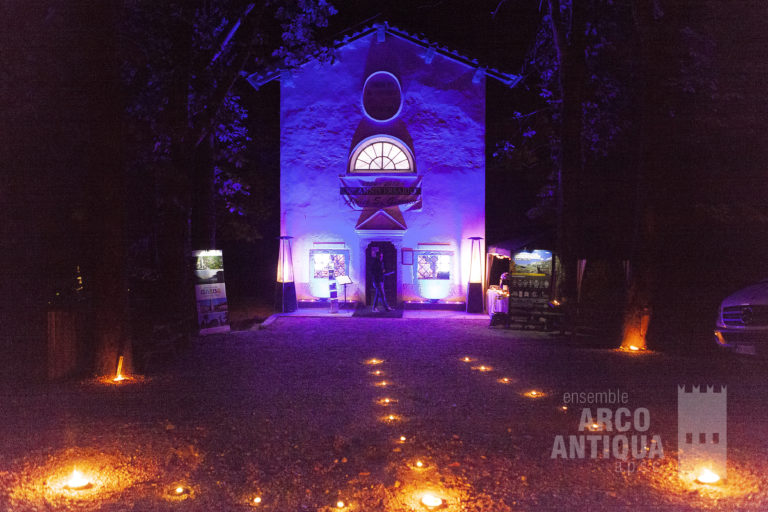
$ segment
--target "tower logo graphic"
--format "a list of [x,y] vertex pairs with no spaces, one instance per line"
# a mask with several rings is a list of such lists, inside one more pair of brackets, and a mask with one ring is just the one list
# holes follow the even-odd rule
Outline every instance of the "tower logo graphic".
[[727,386],[721,386],[717,391],[712,386],[708,386],[705,391],[701,391],[699,386],[693,386],[691,392],[687,392],[684,386],[678,386],[678,468],[680,477],[684,479],[698,479],[705,482],[703,475],[715,474],[723,480],[726,476],[727,428]]

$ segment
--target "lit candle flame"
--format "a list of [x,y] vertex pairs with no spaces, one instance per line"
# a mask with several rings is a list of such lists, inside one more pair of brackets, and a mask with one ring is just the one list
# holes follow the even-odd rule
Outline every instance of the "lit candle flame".
[[345,507],[345,505],[344,501],[340,500],[336,502],[336,507],[340,509]]
[[377,365],[382,363],[383,361],[379,359],[373,358],[366,361],[366,364],[373,365]]
[[407,438],[405,437],[407,436],[400,436],[399,441],[401,442],[405,442]]
[[443,502],[443,500],[431,493],[425,493],[422,498],[421,501],[422,504],[429,508],[435,508],[441,506]]
[[469,357],[465,356],[466,357],[462,358],[462,361],[466,362],[470,362],[473,360]]
[[638,348],[640,347],[638,347],[634,345],[630,345],[629,348],[630,350],[635,351],[641,350]]
[[125,380],[125,378],[122,374],[122,370],[124,358],[124,356],[120,356],[118,362],[116,373],[116,377],[112,380],[118,382]]
[[182,486],[178,486],[177,488],[176,486],[175,492],[176,494],[180,494],[184,493],[184,488]]
[[258,505],[259,504],[261,503],[262,499],[262,498],[258,496],[253,499],[253,503]]
[[79,490],[84,489],[90,487],[91,484],[85,476],[81,472],[76,469],[75,468],[67,481],[66,487],[73,490]]
[[720,476],[709,469],[705,468],[699,472],[699,474],[696,479],[698,482],[706,484],[712,484],[716,483],[720,480]]

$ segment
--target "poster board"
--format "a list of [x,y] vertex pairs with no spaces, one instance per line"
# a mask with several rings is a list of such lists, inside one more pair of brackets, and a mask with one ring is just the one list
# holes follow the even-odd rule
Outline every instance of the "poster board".
[[193,251],[195,295],[196,296],[197,320],[200,334],[204,335],[230,331],[223,262],[223,255],[221,250],[206,250],[204,251]]
[[553,258],[551,251],[539,250],[535,250],[528,252],[524,251],[513,254],[509,281],[510,297],[514,302],[521,301],[529,301],[533,302],[549,300],[551,287]]

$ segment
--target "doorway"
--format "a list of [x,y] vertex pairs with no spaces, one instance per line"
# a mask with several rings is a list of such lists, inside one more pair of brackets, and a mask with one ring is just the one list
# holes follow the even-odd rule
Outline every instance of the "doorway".
[[383,253],[385,273],[393,272],[384,276],[384,289],[388,304],[393,308],[397,306],[397,251],[395,247],[391,242],[383,241],[375,241],[368,244],[365,252],[366,256],[366,305],[372,305],[374,297],[374,292],[372,275],[371,270],[372,266],[378,258],[380,253]]

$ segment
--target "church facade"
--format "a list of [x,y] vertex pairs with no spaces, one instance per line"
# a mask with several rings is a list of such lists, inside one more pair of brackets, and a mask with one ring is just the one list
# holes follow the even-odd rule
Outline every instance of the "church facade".
[[[513,84],[517,77],[479,67],[476,62],[382,23],[346,38],[337,45],[334,63],[308,62],[295,71],[280,73],[281,115],[281,162],[280,209],[281,235],[292,237],[293,277],[298,301],[314,301],[329,298],[329,274],[349,277],[348,299],[370,304],[373,292],[369,271],[371,259],[383,253],[386,272],[385,287],[389,301],[464,303],[470,281],[479,282],[483,275],[485,215],[485,87],[488,76]],[[256,86],[270,77],[248,77]]]

